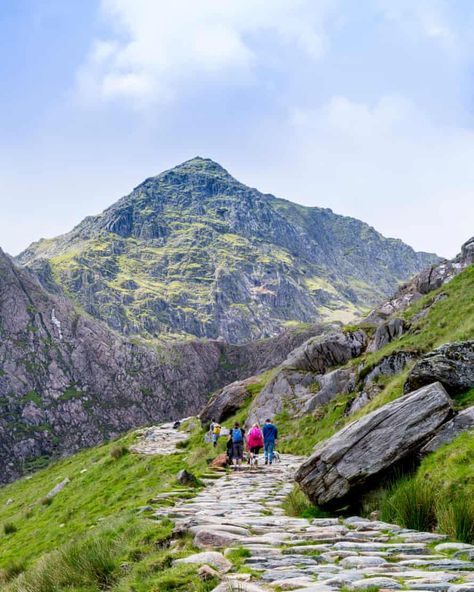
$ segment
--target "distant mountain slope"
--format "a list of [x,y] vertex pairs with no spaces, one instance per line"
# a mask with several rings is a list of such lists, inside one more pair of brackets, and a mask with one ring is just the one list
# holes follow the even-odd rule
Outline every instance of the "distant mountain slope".
[[66,298],[48,293],[27,270],[19,268],[0,249],[0,467],[0,483],[8,481],[54,456],[60,456],[103,441],[123,431],[152,422],[186,416],[197,412],[206,402],[211,391],[231,381],[265,369],[281,362],[291,350],[312,335],[320,333],[325,328],[316,326],[289,331],[275,339],[242,346],[231,346],[220,341],[189,341],[182,343],[157,345],[148,348],[126,341],[102,323],[77,310]]
[[40,240],[19,256],[18,261],[35,269],[46,286],[53,290],[58,283],[88,312],[124,334],[137,334],[152,338],[165,333],[219,338],[235,344],[276,334],[291,321],[348,320],[392,293],[399,284],[438,259],[435,255],[416,252],[399,240],[385,238],[365,223],[335,214],[328,209],[306,207],[267,195],[241,184],[215,162],[197,157],[144,182],[100,215],[87,218],[69,233],[52,240]]

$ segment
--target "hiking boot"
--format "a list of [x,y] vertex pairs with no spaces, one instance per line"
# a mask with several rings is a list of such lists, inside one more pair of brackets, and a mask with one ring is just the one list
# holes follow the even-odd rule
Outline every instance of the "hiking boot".
[[265,460],[265,465],[269,464],[268,463],[268,461],[266,458]]

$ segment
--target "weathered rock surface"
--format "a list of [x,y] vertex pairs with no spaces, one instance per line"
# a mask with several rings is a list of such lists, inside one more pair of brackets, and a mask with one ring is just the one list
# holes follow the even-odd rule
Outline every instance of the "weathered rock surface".
[[421,454],[425,454],[433,452],[443,445],[451,442],[461,433],[468,430],[474,429],[474,406],[460,411],[454,418],[447,422],[437,431],[436,435],[425,444],[421,450]]
[[405,393],[435,381],[441,382],[448,392],[453,395],[467,391],[474,386],[474,340],[469,341],[457,342],[446,344],[425,355],[418,361],[410,372],[404,387]]
[[401,337],[405,330],[406,324],[403,319],[396,317],[385,322],[378,326],[373,337],[368,346],[367,351],[372,352],[377,351],[392,341]]
[[200,418],[204,425],[214,419],[220,423],[238,411],[251,396],[251,393],[248,387],[258,382],[258,377],[252,377],[242,381],[235,381],[213,395],[200,414]]
[[286,406],[297,414],[306,413],[328,402],[342,392],[349,392],[354,386],[354,372],[345,368],[327,372],[333,367],[345,363],[363,352],[367,342],[367,335],[361,330],[355,331],[333,333],[327,336],[311,338],[290,354],[276,374],[256,397],[249,411],[248,423],[255,421],[261,421],[278,413]]
[[367,487],[370,482],[410,455],[416,453],[426,442],[453,414],[452,402],[441,384],[435,383],[402,397],[350,424],[324,443],[318,446],[312,455],[298,470],[296,478],[302,488],[314,503],[321,506],[335,505],[344,501],[350,493]]
[[291,352],[282,365],[283,368],[318,374],[324,373],[329,369],[345,363],[351,359],[360,355],[365,349],[367,342],[367,336],[364,331],[360,330],[334,333],[326,336],[312,338],[307,341],[298,348]]
[[394,352],[382,358],[367,375],[364,380],[364,385],[366,386],[374,382],[378,377],[387,376],[393,376],[401,372],[405,367],[409,363],[416,359],[416,353],[405,351],[400,351],[398,352]]
[[208,551],[206,552],[198,553],[184,558],[178,559],[173,562],[176,564],[186,564],[207,565],[215,569],[220,573],[224,573],[228,572],[232,565],[220,552],[212,551]]

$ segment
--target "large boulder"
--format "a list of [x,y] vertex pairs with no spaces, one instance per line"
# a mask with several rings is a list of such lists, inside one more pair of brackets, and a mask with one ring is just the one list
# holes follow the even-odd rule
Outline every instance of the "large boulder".
[[213,395],[200,414],[200,419],[203,424],[209,423],[214,419],[219,422],[221,422],[230,417],[243,406],[249,397],[251,397],[251,393],[248,387],[257,383],[260,377],[250,377],[248,379],[231,383]]
[[405,393],[435,381],[441,382],[449,394],[453,395],[467,391],[474,386],[474,340],[469,341],[448,343],[423,356],[411,370],[404,386]]
[[297,473],[296,478],[301,487],[314,503],[321,506],[336,506],[344,503],[355,493],[372,486],[375,480],[399,463],[417,452],[436,431],[442,425],[451,418],[453,411],[451,399],[441,384],[435,383],[402,397],[378,409],[347,426],[325,442],[317,446],[310,458],[301,466]]
[[459,435],[463,432],[469,430],[474,429],[474,406],[471,407],[460,412],[452,419],[443,425],[438,431],[435,436],[426,443],[421,450],[422,455],[433,452],[443,445],[451,442]]
[[342,331],[323,337],[318,337],[310,339],[298,348],[291,352],[281,367],[295,370],[311,372],[318,374],[323,374],[329,369],[346,363],[351,359],[360,355],[364,351],[367,344],[367,336],[365,332],[359,329],[355,331]]

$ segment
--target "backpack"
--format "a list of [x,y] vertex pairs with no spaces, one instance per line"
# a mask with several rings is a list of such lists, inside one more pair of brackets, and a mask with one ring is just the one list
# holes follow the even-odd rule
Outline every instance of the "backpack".
[[213,433],[217,435],[219,435],[221,431],[221,426],[218,424],[216,424],[213,429]]
[[235,443],[243,442],[243,437],[242,430],[239,428],[232,430],[232,441]]

